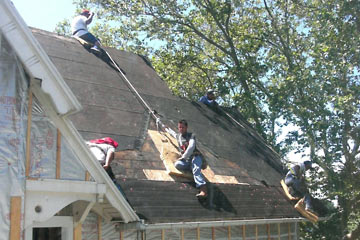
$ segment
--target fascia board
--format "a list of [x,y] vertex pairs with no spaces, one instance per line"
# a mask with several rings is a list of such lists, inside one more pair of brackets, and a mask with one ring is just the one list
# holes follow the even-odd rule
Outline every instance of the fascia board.
[[42,88],[44,92],[48,94],[59,115],[68,115],[79,111],[83,108],[80,103],[70,89],[48,56],[39,43],[32,34],[30,30],[13,5],[10,0],[0,0],[0,29],[1,31],[20,59],[28,73],[33,78],[42,79]]
[[69,180],[47,179],[42,179],[40,180],[27,180],[26,187],[27,191],[50,192],[60,192],[76,194],[76,193],[97,194],[106,194],[106,188],[105,184],[101,184],[94,182],[77,181]]
[[73,148],[75,153],[83,165],[94,179],[96,183],[102,183],[106,184],[106,189],[105,196],[113,207],[118,211],[126,223],[140,220],[134,211],[113,183],[107,174],[100,165],[94,156],[86,145],[84,140],[78,132],[70,120],[65,116],[59,116],[54,110],[48,100],[48,96],[43,92],[41,87],[34,82],[34,83],[31,87],[34,94],[51,120],[60,131],[63,137],[65,137],[69,144]]
[[[277,219],[263,219],[241,220],[235,220],[213,221],[189,222],[168,223],[150,224],[139,223],[129,225],[139,230],[149,230],[172,229],[181,229],[192,228],[190,229],[199,228],[222,227],[236,226],[251,225],[264,225],[269,224],[292,223],[296,223],[308,221],[307,219],[301,218],[279,218]],[[119,225],[120,228],[127,228],[127,226],[123,225]]]

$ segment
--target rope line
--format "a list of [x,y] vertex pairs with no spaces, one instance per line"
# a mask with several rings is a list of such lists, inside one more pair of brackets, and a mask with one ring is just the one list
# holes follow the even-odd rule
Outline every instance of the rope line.
[[136,95],[144,106],[146,107],[156,120],[157,119],[159,118],[155,115],[155,113],[147,103],[141,96],[134,86],[132,84],[128,79],[123,72],[115,62],[107,51],[103,49],[103,50],[107,55],[111,61],[123,78],[127,83],[128,85],[131,89]]

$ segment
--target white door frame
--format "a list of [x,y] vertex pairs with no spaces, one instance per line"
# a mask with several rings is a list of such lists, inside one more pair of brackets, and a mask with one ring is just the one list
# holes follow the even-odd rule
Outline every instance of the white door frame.
[[46,228],[57,227],[61,227],[61,232],[62,240],[73,240],[73,217],[71,216],[54,216],[48,220],[44,222],[34,222],[32,225],[25,229],[25,240],[33,240],[32,238],[33,232],[33,228]]

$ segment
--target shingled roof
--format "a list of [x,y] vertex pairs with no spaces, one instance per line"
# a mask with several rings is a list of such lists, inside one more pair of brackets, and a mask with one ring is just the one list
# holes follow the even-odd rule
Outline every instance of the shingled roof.
[[86,50],[74,39],[36,29],[31,29],[34,35],[45,50],[83,107],[82,111],[71,116],[72,122],[85,140],[107,136],[114,138],[120,145],[112,166],[118,182],[123,189],[129,202],[139,216],[148,223],[166,223],[173,222],[260,219],[299,218],[298,214],[284,196],[279,183],[282,176],[282,166],[278,155],[268,147],[257,133],[238,114],[235,121],[222,111],[217,111],[202,104],[190,101],[173,96],[166,84],[157,74],[146,59],[136,54],[108,48],[106,49],[125,72],[127,77],[143,98],[161,117],[162,121],[174,129],[179,119],[188,119],[190,132],[195,132],[200,147],[208,162],[208,170],[217,181],[208,182],[209,196],[205,201],[199,201],[195,196],[197,191],[192,182],[187,179],[161,175],[151,177],[147,172],[152,171],[162,174],[166,170],[158,149],[149,131],[156,130],[156,126],[148,111],[138,99],[118,72],[102,60]]

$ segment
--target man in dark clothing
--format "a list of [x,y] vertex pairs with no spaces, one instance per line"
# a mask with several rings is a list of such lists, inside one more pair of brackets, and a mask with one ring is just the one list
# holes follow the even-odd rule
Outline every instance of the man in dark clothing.
[[312,169],[312,162],[310,161],[304,161],[303,163],[295,164],[294,166],[290,167],[288,172],[286,175],[285,180],[285,184],[292,190],[291,194],[297,197],[305,197],[304,201],[305,205],[305,210],[313,212],[312,206],[311,203],[311,196],[306,186],[305,179],[305,172],[310,169]]
[[209,106],[216,106],[219,104],[214,100],[216,99],[215,92],[213,89],[208,89],[207,93],[206,95],[201,97],[199,101],[200,102],[201,102]]

